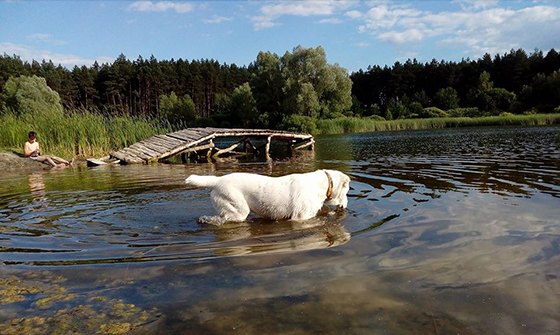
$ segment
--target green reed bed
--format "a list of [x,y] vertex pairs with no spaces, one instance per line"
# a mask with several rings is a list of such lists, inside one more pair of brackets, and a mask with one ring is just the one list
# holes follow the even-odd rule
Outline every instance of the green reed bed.
[[64,157],[96,157],[105,155],[113,150],[124,147],[159,133],[167,132],[170,128],[156,121],[152,121],[126,116],[117,116],[109,117],[86,111],[76,111],[64,114],[54,111],[41,113],[40,115],[24,115],[16,116],[10,113],[0,115],[0,147],[5,149],[21,151],[24,143],[27,139],[27,135],[30,130],[36,131],[43,152]]
[[403,119],[386,121],[369,118],[344,117],[342,118],[318,120],[316,123],[318,134],[332,134],[362,132],[375,131],[388,131],[409,130],[432,129],[462,127],[483,126],[505,126],[509,125],[530,126],[534,126],[560,124],[560,114],[534,114],[532,115],[510,115],[479,117],[474,118],[466,117],[440,118],[416,119]]

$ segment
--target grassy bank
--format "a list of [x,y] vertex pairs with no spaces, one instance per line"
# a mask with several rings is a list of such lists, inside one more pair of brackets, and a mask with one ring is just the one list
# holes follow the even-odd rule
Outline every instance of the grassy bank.
[[63,157],[97,157],[105,155],[115,149],[124,147],[159,133],[167,132],[169,128],[158,123],[126,116],[114,117],[107,117],[99,114],[83,111],[65,115],[55,112],[47,112],[40,115],[24,115],[19,117],[9,113],[0,115],[0,148],[5,151],[14,151],[21,152],[29,131],[33,130],[37,132],[39,142],[44,153],[57,155]]
[[512,115],[481,117],[474,118],[466,117],[442,118],[416,119],[403,119],[387,121],[364,118],[347,117],[334,119],[317,120],[316,125],[316,134],[334,134],[377,131],[390,131],[407,130],[430,129],[481,126],[504,126],[508,125],[533,126],[560,124],[560,114],[534,114],[532,115]]

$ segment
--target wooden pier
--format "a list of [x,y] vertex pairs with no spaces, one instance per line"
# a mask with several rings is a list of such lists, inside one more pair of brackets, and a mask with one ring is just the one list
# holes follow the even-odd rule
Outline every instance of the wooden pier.
[[[290,150],[294,150],[306,148],[313,149],[314,140],[312,135],[291,132],[262,129],[236,129],[214,128],[190,128],[162,135],[156,135],[110,154],[109,161],[122,164],[157,162],[176,155],[182,155],[183,161],[189,153],[195,153],[199,156],[204,156],[208,159],[217,158],[223,155],[232,153],[242,145],[244,152],[261,153],[268,159],[270,155],[271,141],[283,141],[289,145]],[[240,138],[237,142],[226,148],[218,148],[213,141],[218,138]],[[263,148],[258,148],[251,143],[251,139],[264,140]],[[104,163],[108,160],[89,159],[90,165],[99,165]]]

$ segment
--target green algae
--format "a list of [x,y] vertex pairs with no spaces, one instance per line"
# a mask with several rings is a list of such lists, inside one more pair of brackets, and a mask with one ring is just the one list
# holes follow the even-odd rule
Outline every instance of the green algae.
[[[156,310],[146,311],[135,305],[128,303],[121,299],[114,299],[101,295],[71,293],[62,285],[65,280],[61,277],[54,277],[50,274],[42,275],[33,274],[23,278],[12,276],[0,279],[0,306],[8,306],[18,312],[12,313],[18,316],[7,320],[0,320],[0,334],[10,335],[23,334],[35,335],[44,334],[104,334],[111,335],[126,334],[138,329],[156,319],[158,315]],[[23,306],[32,307],[28,309]]]

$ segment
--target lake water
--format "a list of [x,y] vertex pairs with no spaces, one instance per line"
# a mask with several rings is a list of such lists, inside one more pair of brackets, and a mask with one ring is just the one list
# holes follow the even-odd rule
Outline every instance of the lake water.
[[[316,149],[294,158],[262,162],[140,166],[126,166],[53,170],[26,174],[0,173],[0,334],[84,333],[185,334],[237,333],[242,334],[560,334],[560,128],[480,128],[431,131],[374,133],[317,137]],[[219,175],[240,170],[275,176],[320,168],[339,169],[352,177],[347,213],[326,213],[306,222],[272,222],[251,217],[246,223],[218,227],[196,223],[199,216],[213,214],[208,190],[186,188],[183,181],[190,173]]]

